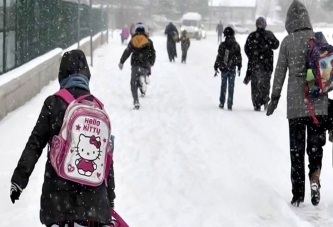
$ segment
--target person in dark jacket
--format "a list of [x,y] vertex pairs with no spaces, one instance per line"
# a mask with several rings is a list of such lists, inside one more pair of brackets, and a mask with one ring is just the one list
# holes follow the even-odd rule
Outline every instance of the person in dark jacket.
[[223,27],[222,21],[219,21],[221,22],[217,25],[216,30],[216,31],[218,35],[218,43],[220,44],[222,41]]
[[220,44],[218,51],[218,53],[214,67],[215,73],[215,77],[218,73],[219,69],[221,72],[222,80],[220,96],[220,103],[219,107],[223,109],[224,107],[226,93],[227,85],[228,81],[228,100],[227,102],[229,110],[232,110],[233,102],[234,87],[236,71],[236,65],[238,69],[238,74],[240,77],[240,72],[242,65],[241,49],[234,36],[235,32],[231,27],[226,27],[224,31],[225,41]]
[[[113,166],[107,179],[108,183],[108,187],[104,184],[97,187],[90,187],[66,180],[58,176],[51,164],[49,154],[48,154],[45,168],[44,179],[40,204],[40,219],[41,223],[47,226],[63,226],[67,223],[77,223],[87,227],[87,221],[91,222],[89,226],[98,227],[105,225],[109,225],[112,221],[111,219],[110,208],[114,206],[115,193],[114,192],[115,185],[114,181]],[[68,104],[58,96],[52,95],[45,100],[36,124],[30,136],[12,176],[11,183],[12,183],[10,196],[13,203],[18,200],[23,190],[27,187],[29,179],[39,158],[47,144],[50,143],[54,136],[59,134]],[[64,54],[61,61],[58,79],[60,84],[60,88],[67,88],[76,99],[80,96],[90,94],[89,83],[91,77],[89,69],[84,53],[80,50],[73,50]]]
[[139,99],[138,94],[138,89],[139,87],[143,98],[145,96],[147,88],[147,76],[155,62],[156,55],[154,47],[152,40],[148,38],[147,34],[145,32],[145,27],[143,23],[138,23],[136,27],[135,33],[132,38],[128,46],[125,50],[120,60],[119,67],[122,70],[124,62],[131,56],[132,75],[131,76],[131,88],[134,104],[134,109],[139,109],[140,107]]
[[187,57],[187,53],[190,46],[190,39],[186,30],[185,29],[182,33],[180,40],[181,39],[182,58],[182,63],[186,63]]
[[274,35],[271,31],[266,30],[266,21],[263,17],[259,17],[256,22],[257,30],[249,35],[246,42],[245,47],[245,52],[249,59],[247,72],[245,77],[251,77],[251,89],[253,106],[255,111],[260,111],[263,104],[266,111],[267,105],[269,101],[270,85],[271,75],[273,71],[273,61],[274,55],[273,51],[279,47],[279,41]]
[[290,152],[291,164],[291,172],[292,192],[293,196],[291,202],[295,206],[299,206],[300,203],[304,202],[305,190],[305,150],[307,151],[309,162],[309,177],[311,189],[311,200],[313,205],[317,205],[320,201],[320,176],[322,165],[323,147],[326,142],[326,133],[323,121],[327,116],[328,112],[328,99],[327,95],[322,95],[317,98],[309,98],[320,124],[315,124],[304,101],[306,81],[306,58],[308,47],[308,41],[314,34],[307,9],[300,1],[294,0],[288,11],[285,26],[288,34],[282,42],[276,67],[270,103],[267,110],[267,116],[271,115],[277,107],[286,76],[287,69],[289,71],[287,95],[287,117],[289,121]]
[[167,49],[170,62],[175,62],[175,58],[177,58],[177,53],[176,42],[178,42],[178,39],[179,33],[175,25],[171,22],[166,26],[165,33],[164,33],[167,37]]

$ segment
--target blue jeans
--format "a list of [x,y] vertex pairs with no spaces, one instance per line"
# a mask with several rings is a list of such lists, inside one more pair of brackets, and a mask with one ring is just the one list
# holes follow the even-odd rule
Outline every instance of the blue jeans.
[[225,101],[227,86],[227,81],[228,83],[228,100],[227,102],[228,106],[232,106],[233,104],[233,100],[234,88],[235,78],[236,74],[235,71],[229,71],[225,72],[222,72],[222,76],[221,74],[222,80],[220,98],[220,104],[223,104],[224,106]]

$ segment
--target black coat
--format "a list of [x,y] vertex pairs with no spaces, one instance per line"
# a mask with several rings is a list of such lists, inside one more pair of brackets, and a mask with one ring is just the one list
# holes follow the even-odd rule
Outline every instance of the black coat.
[[176,34],[180,34],[179,33],[175,25],[171,23],[167,25],[165,30],[164,34],[167,35],[167,42],[168,44],[173,43],[175,43],[174,35]]
[[189,39],[188,35],[182,35],[180,39],[181,43],[181,48],[184,53],[184,51],[187,52],[189,48],[191,43],[190,42],[190,37]]
[[[237,65],[238,70],[241,70],[242,66],[242,59],[240,47],[238,43],[236,41],[234,37],[226,37],[226,40],[219,45],[218,54],[214,65],[214,69],[216,72],[219,68],[221,72],[225,72],[231,70],[235,70]],[[224,63],[224,59],[225,51],[226,49],[230,51],[228,59],[227,67]]]
[[245,46],[245,52],[249,59],[248,68],[250,74],[258,68],[262,67],[269,72],[273,72],[274,55],[273,51],[279,47],[279,41],[274,35],[271,31],[269,31],[262,29],[257,29],[256,31],[251,33],[248,37]]
[[175,25],[171,23],[166,26],[166,28],[164,34],[167,35],[167,47],[168,55],[170,60],[175,59],[173,58],[177,57],[177,53],[176,42],[180,41],[178,39],[179,33]]
[[131,61],[131,65],[133,66],[137,66],[149,69],[150,67],[154,65],[156,57],[156,54],[152,40],[149,39],[146,34],[142,33],[136,33],[132,38],[124,52],[121,58],[120,63],[123,64],[129,57],[132,53]]
[[[45,168],[44,179],[40,204],[40,219],[42,224],[49,225],[62,221],[77,220],[89,220],[107,224],[111,222],[110,209],[115,198],[114,190],[115,186],[112,166],[108,179],[108,187],[103,184],[98,187],[88,187],[60,178],[52,167],[48,154]],[[52,138],[59,133],[63,122],[64,115],[68,105],[65,101],[55,95],[51,95],[45,101],[38,119],[25,147],[12,177],[11,181],[19,185],[22,189],[26,188],[30,177],[38,160],[47,144],[51,142]],[[59,82],[73,73],[79,73],[90,78],[90,74],[84,54],[79,51],[72,51],[65,54],[62,60],[59,72]],[[86,90],[74,87],[68,90],[75,98],[90,93]],[[23,190],[22,196],[25,195]]]

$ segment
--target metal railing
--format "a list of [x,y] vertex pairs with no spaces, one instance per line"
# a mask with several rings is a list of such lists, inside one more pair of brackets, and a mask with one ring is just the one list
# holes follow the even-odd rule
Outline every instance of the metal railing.
[[107,28],[107,19],[108,11],[101,8],[95,8],[90,5],[88,0],[0,0],[0,75],[12,69],[22,65],[35,58],[57,47],[66,48],[76,43],[83,38],[94,35]]

